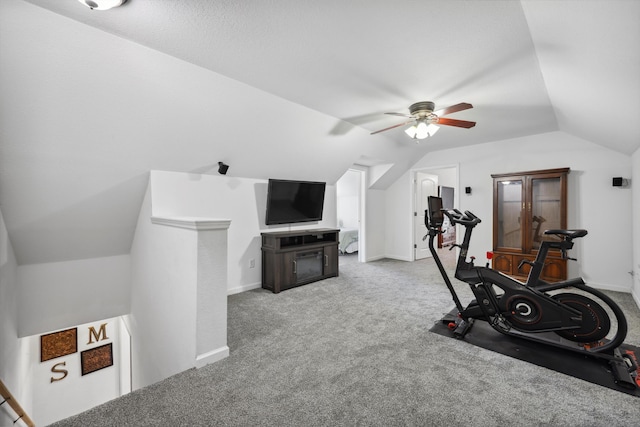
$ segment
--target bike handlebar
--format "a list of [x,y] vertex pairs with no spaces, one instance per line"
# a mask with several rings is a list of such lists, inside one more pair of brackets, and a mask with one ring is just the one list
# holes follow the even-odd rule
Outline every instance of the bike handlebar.
[[443,213],[449,218],[452,224],[459,224],[472,227],[480,223],[481,219],[476,216],[470,211],[466,211],[463,213],[456,209],[448,210],[442,209]]

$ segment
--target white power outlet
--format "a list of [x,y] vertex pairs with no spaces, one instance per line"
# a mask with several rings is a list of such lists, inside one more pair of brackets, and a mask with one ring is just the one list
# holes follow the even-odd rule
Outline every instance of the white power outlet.
[[255,259],[250,259],[249,263],[249,267],[251,268],[255,268]]

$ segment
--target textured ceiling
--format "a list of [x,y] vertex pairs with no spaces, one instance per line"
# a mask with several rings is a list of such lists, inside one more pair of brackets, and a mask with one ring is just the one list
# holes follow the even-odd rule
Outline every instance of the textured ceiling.
[[[91,11],[76,0],[3,0],[0,4],[0,155],[0,204],[19,263],[32,263],[128,253],[148,169],[211,172],[219,159],[231,164],[230,175],[249,177],[299,177],[334,182],[352,163],[389,164],[389,170],[375,185],[384,189],[429,151],[561,130],[628,155],[640,147],[640,2],[635,0],[415,1],[344,1],[130,0],[122,7],[106,12]],[[471,130],[443,127],[436,136],[416,145],[399,128],[370,137],[369,132],[401,122],[384,111],[406,112],[411,102],[433,100],[439,108],[462,102],[472,103],[475,108],[450,116],[479,123]],[[313,159],[313,168],[298,159]]]
[[[557,129],[557,128],[628,154],[640,147],[637,98],[640,94],[639,74],[640,8],[638,0],[424,1],[326,1],[313,3],[293,0],[250,1],[168,0],[130,0],[123,7],[106,12],[91,11],[73,1],[27,0],[55,12],[151,48],[198,65],[296,103],[373,131],[398,121],[380,114],[386,111],[405,111],[414,101],[433,100],[440,108],[463,101],[472,102],[477,109],[459,114],[480,124],[473,134],[450,131],[462,145],[475,141],[496,140]],[[616,128],[613,135],[601,125],[602,109],[616,108]],[[251,114],[261,106],[246,106]],[[403,139],[401,129],[392,133]]]

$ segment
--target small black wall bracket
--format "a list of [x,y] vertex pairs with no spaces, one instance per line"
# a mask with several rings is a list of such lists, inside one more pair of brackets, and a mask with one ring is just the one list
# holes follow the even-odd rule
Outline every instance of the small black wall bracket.
[[624,178],[620,177],[614,177],[612,180],[612,185],[615,187],[629,187],[630,185],[631,180],[629,179]]

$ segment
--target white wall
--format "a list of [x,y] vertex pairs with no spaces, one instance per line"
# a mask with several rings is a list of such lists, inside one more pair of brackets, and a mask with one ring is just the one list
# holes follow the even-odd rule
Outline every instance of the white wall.
[[337,225],[341,228],[359,228],[360,187],[361,188],[360,182],[361,172],[352,170],[348,170],[336,183],[337,213]]
[[631,189],[633,199],[632,218],[635,219],[632,223],[633,231],[633,283],[634,281],[632,292],[635,300],[640,308],[640,224],[637,219],[640,218],[640,148],[633,153],[632,158]]
[[197,254],[196,315],[196,357],[195,366],[199,368],[228,356],[229,350],[227,343],[227,259],[228,245],[227,232],[229,225],[229,221],[218,221],[218,226],[198,230]]
[[133,389],[141,388],[192,367],[200,367],[228,356],[227,332],[228,255],[229,251],[228,226],[237,219],[241,222],[247,210],[251,210],[251,204],[245,204],[243,212],[238,212],[233,221],[217,216],[211,206],[220,206],[232,201],[227,195],[221,193],[215,185],[220,180],[196,174],[152,171],[140,213],[131,252],[132,265],[131,312],[127,322],[132,338],[132,361]]
[[[152,171],[151,176],[153,196],[153,216],[190,216],[232,219],[228,232],[228,293],[235,293],[261,286],[261,232],[313,228],[336,227],[336,186],[327,184],[322,221],[294,224],[287,226],[265,226],[267,187],[267,180],[243,178],[218,175],[206,175],[158,171]],[[153,189],[163,189],[159,193]],[[251,259],[255,262],[251,269]]]
[[173,227],[155,225],[151,223],[151,191],[148,190],[142,205],[131,252],[132,264],[131,313],[127,320],[132,337],[132,388],[136,389],[156,382],[192,367],[195,360],[196,338],[197,237],[196,233]]
[[[590,234],[577,242],[572,253],[580,262],[569,262],[569,276],[581,276],[593,286],[627,292],[631,290],[631,256],[632,240],[631,191],[627,189],[613,188],[611,182],[613,176],[631,176],[631,158],[562,132],[545,134],[484,144],[477,146],[438,151],[429,154],[415,164],[414,169],[435,167],[459,163],[459,187],[472,186],[471,196],[460,197],[460,210],[471,210],[482,219],[483,223],[474,229],[470,250],[483,263],[485,252],[492,249],[492,174],[564,167],[571,167],[569,177],[568,224],[569,228],[586,228]],[[387,203],[386,226],[406,236],[407,209],[403,203]],[[388,189],[388,200],[393,200],[397,192],[408,193],[409,171]],[[410,240],[406,238],[401,247],[387,248],[388,253],[397,253],[402,250],[410,251]]]
[[109,257],[50,263],[22,265],[18,267],[18,277],[20,285],[19,298],[19,337],[28,336],[107,318],[115,317],[129,313],[130,259],[129,254]]
[[384,258],[386,256],[385,249],[385,237],[387,225],[385,221],[386,217],[387,192],[382,190],[368,189],[366,192],[366,205],[365,209],[366,221],[366,247],[365,251],[366,255],[366,261],[371,261]]
[[413,172],[407,171],[402,177],[395,182],[386,190],[385,211],[385,215],[386,225],[381,229],[385,230],[384,248],[386,257],[407,261],[411,261],[413,258],[412,254],[413,250],[412,246],[413,238],[413,218],[411,184],[413,177]]
[[[32,411],[32,402],[30,390],[30,383],[28,379],[30,366],[23,356],[29,347],[26,340],[18,338],[18,281],[17,264],[11,244],[8,237],[3,217],[0,210],[0,378],[21,406],[31,417]],[[11,425],[16,416],[6,403],[0,410],[0,426]]]

